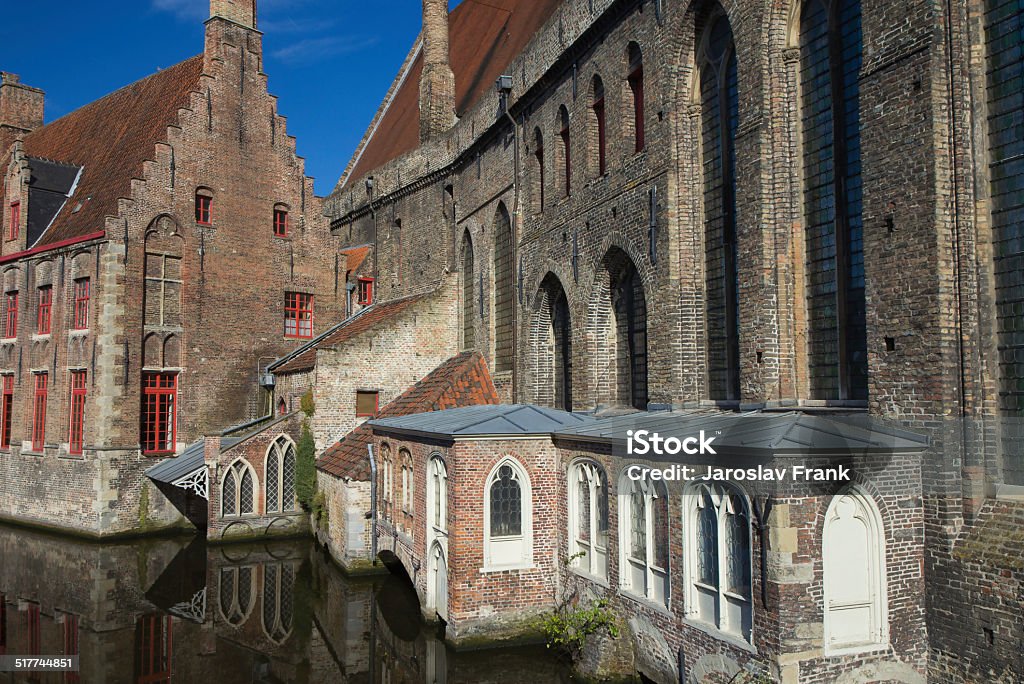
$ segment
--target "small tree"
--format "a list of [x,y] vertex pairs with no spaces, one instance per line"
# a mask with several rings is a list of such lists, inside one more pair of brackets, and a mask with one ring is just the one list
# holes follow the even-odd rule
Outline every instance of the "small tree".
[[317,489],[315,461],[316,454],[315,442],[310,425],[311,419],[315,412],[315,406],[311,390],[307,391],[301,399],[300,405],[305,416],[302,423],[301,435],[297,446],[296,463],[296,495],[304,510],[308,511],[312,508]]

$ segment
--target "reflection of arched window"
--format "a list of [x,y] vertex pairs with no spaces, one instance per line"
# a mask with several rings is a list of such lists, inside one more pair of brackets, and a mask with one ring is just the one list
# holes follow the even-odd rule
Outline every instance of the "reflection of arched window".
[[731,486],[716,484],[712,486],[703,485],[692,488],[686,498],[687,532],[685,546],[692,550],[688,555],[688,616],[714,626],[723,631],[749,640],[752,621],[750,520],[745,497]]
[[291,564],[266,564],[263,570],[263,579],[264,583],[262,595],[263,605],[262,618],[263,628],[268,637],[273,641],[280,644],[288,637],[292,630],[295,570]]
[[492,472],[487,481],[484,495],[485,567],[520,566],[532,562],[532,496],[528,477],[522,467],[512,459],[504,459]]
[[806,238],[808,357],[811,397],[818,399],[867,399],[867,369],[859,117],[859,74],[862,50],[860,0],[807,0],[802,9],[800,28],[804,214]]
[[256,478],[255,473],[249,464],[240,459],[227,468],[222,485],[222,496],[221,501],[222,517],[227,517],[254,514]]
[[476,287],[476,278],[474,264],[473,244],[468,231],[464,234],[462,249],[462,284],[463,350],[470,350],[476,347],[475,335],[475,303],[477,298]]
[[589,150],[592,174],[595,177],[603,176],[607,169],[606,159],[607,155],[606,132],[606,116],[605,93],[603,82],[600,76],[595,75],[591,84],[590,129],[591,146]]
[[505,205],[500,202],[494,220],[494,324],[495,371],[500,372],[511,371],[514,363],[513,337],[514,315],[514,284],[513,239],[511,220]]
[[626,119],[624,128],[625,132],[631,136],[635,152],[643,151],[645,144],[644,70],[642,53],[637,43],[631,41],[627,51],[628,67],[626,81],[626,86],[627,111],[633,116]]
[[645,480],[631,480],[624,474],[620,486],[619,502],[620,540],[620,580],[622,589],[633,595],[667,606],[669,597],[669,546],[667,493],[662,483]]
[[295,447],[293,442],[285,436],[277,438],[268,450],[266,459],[265,480],[265,499],[266,513],[290,512],[295,510]]
[[711,23],[703,38],[699,55],[703,180],[704,232],[709,395],[713,400],[739,399],[739,363],[738,284],[736,226],[735,140],[738,122],[737,69],[732,35],[728,20],[724,15],[718,15]]
[[578,462],[571,467],[569,473],[569,526],[570,554],[574,557],[573,564],[577,569],[596,577],[607,578],[608,568],[608,489],[607,478],[602,468],[594,462]]
[[219,597],[221,614],[228,623],[234,626],[238,626],[245,622],[253,607],[255,601],[254,582],[254,575],[252,567],[221,568],[220,577]]
[[535,212],[540,213],[544,211],[545,207],[545,171],[544,144],[542,132],[539,127],[534,129],[534,186]]
[[436,531],[445,531],[447,527],[447,489],[448,477],[445,464],[441,457],[436,455],[431,458],[428,470],[429,494],[427,503],[431,524]]
[[888,642],[887,593],[884,548],[884,532],[880,514],[872,499],[856,488],[833,498],[826,514],[823,537],[824,599],[825,608],[824,621],[826,650],[859,650],[866,647],[876,647]]
[[559,115],[558,119],[559,133],[558,160],[561,171],[561,187],[563,197],[568,197],[571,192],[572,159],[571,152],[570,123],[568,110],[563,104],[559,109]]

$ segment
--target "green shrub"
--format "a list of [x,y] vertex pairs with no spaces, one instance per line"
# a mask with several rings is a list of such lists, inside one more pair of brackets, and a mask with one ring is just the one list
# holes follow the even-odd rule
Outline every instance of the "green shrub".
[[297,446],[296,461],[296,496],[305,511],[310,511],[312,507],[317,488],[315,461],[315,442],[310,428],[308,419],[303,421],[301,436]]

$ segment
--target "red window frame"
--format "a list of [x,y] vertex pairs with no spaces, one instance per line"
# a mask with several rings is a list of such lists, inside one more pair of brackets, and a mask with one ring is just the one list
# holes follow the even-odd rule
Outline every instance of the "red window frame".
[[640,153],[645,147],[645,119],[644,96],[644,73],[642,64],[634,68],[628,77],[628,83],[632,92],[634,109],[635,147],[635,152]]
[[4,375],[2,378],[2,401],[0,401],[0,448],[10,448],[11,439],[14,381],[14,375]]
[[161,454],[174,453],[176,446],[176,432],[178,377],[177,373],[155,372],[143,372],[143,399],[141,415],[140,440],[144,454]]
[[8,236],[8,240],[14,240],[18,238],[20,234],[20,213],[21,205],[20,201],[11,202],[10,209],[10,222]]
[[46,285],[38,288],[37,309],[37,334],[44,335],[50,334],[52,322],[52,286]]
[[285,327],[284,337],[291,338],[308,339],[313,338],[314,295],[306,293],[287,292],[285,298],[285,309],[284,313]]
[[358,305],[370,306],[373,303],[375,279],[367,277],[360,277],[357,281],[357,289]]
[[18,291],[6,292],[4,304],[4,338],[17,338],[18,300]]
[[212,196],[197,192],[195,196],[195,219],[197,224],[202,225],[212,225]]
[[74,289],[73,296],[74,300],[73,319],[73,329],[78,330],[88,329],[89,323],[90,277],[74,279]]
[[69,440],[69,454],[78,455],[83,454],[84,438],[84,421],[87,393],[87,376],[85,370],[72,370],[71,375],[70,421]]
[[274,210],[274,237],[287,237],[289,230],[289,213],[287,210],[278,208]]
[[173,649],[173,622],[170,616],[158,615],[145,615],[138,618],[136,625],[136,645],[137,649],[135,680],[136,684],[157,684],[171,681],[171,665]]
[[43,372],[34,374],[34,385],[32,430],[31,439],[33,452],[42,452],[45,447],[45,438],[46,416],[48,397],[48,373]]

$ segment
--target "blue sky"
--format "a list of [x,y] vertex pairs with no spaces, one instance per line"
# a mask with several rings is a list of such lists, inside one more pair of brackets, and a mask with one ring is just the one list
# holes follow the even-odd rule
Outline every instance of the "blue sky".
[[[328,194],[342,172],[419,31],[421,22],[421,0],[259,0],[259,28],[264,32],[265,70],[269,76],[270,91],[279,98],[279,111],[288,118],[288,132],[298,138],[298,153],[306,158],[306,172],[316,178],[317,194]],[[50,121],[127,84],[203,51],[203,22],[209,15],[209,0],[51,0],[46,3],[6,3],[0,28],[0,70],[20,74],[23,82],[46,90],[46,121]]]

